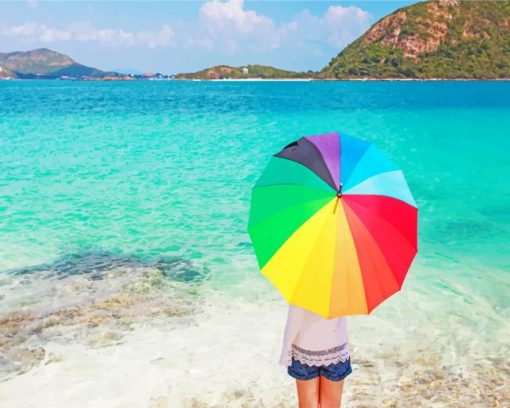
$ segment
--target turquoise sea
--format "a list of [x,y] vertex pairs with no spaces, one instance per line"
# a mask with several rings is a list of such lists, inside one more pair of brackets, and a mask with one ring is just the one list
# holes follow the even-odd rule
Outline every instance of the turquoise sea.
[[[91,388],[101,396],[95,406],[222,406],[285,407],[294,404],[294,386],[277,361],[286,312],[283,300],[259,273],[246,230],[251,188],[271,155],[298,137],[338,130],[374,142],[402,168],[419,209],[419,251],[402,290],[369,316],[356,316],[349,321],[355,375],[346,386],[348,406],[391,406],[416,406],[427,399],[429,406],[460,406],[455,403],[492,407],[508,398],[510,318],[510,157],[510,82],[210,82],[149,81],[125,83],[53,81],[0,81],[0,322],[0,399],[12,406],[30,407],[32,399],[53,401],[54,406],[72,406],[75,397]],[[146,391],[136,393],[131,387],[146,379]],[[254,356],[261,362],[245,373]],[[34,393],[16,393],[28,386]],[[194,385],[202,378],[210,387],[204,386]],[[278,390],[266,391],[272,383]]]

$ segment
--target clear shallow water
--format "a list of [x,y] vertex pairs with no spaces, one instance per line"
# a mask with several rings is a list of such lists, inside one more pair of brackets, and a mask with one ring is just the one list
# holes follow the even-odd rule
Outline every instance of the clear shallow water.
[[[6,378],[0,385],[0,400],[16,401],[14,390],[48,377],[48,370],[57,370],[47,386],[48,394],[65,386],[64,372],[83,375],[83,348],[88,354],[113,349],[123,358],[113,365],[122,374],[139,366],[128,364],[131,349],[139,350],[136,362],[142,366],[159,352],[154,375],[176,385],[167,389],[152,380],[134,406],[190,406],[201,401],[206,406],[233,406],[243,400],[249,406],[284,406],[293,402],[293,386],[276,362],[285,311],[283,302],[258,272],[246,229],[250,190],[271,154],[299,136],[339,130],[374,142],[402,167],[419,208],[419,252],[402,291],[369,316],[350,319],[353,360],[360,362],[346,395],[352,406],[375,401],[409,400],[409,406],[425,399],[441,406],[448,406],[447,394],[470,383],[465,403],[496,401],[509,389],[497,381],[508,377],[509,291],[510,190],[507,176],[509,172],[510,82],[233,83],[161,82],[109,83],[21,81],[0,83],[0,319],[10,318],[2,333],[0,367]],[[236,386],[241,368],[222,365],[210,356],[220,353],[247,363],[257,354],[261,363]],[[210,395],[191,385],[201,371],[210,381]],[[103,400],[112,406],[126,403],[105,390]],[[281,388],[268,395],[264,374]],[[99,375],[109,368],[98,363],[88,368]],[[239,350],[228,346],[231,337],[239,338]],[[73,404],[72,391],[60,403]],[[146,333],[152,333],[153,347],[148,347]],[[146,329],[147,320],[160,322]],[[211,372],[227,373],[212,379]],[[90,388],[99,385],[91,377]],[[381,337],[370,336],[375,328]]]

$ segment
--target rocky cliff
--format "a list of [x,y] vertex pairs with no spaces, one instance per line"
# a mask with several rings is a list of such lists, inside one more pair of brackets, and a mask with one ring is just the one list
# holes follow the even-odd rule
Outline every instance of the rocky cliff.
[[476,79],[510,78],[510,1],[484,1],[440,0],[422,2],[400,9],[378,21],[362,36],[346,48],[321,71],[321,78],[361,78],[365,77],[386,78],[460,78]]

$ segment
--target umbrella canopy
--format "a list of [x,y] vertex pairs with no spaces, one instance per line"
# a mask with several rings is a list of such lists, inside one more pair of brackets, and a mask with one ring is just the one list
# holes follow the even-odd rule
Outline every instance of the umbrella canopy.
[[401,289],[404,279],[417,251],[417,218],[418,210],[401,170],[373,144],[359,139],[335,132],[321,135],[303,137],[287,146],[272,157],[253,189],[248,229],[261,271],[289,302],[328,318],[357,314],[368,314],[385,299]]

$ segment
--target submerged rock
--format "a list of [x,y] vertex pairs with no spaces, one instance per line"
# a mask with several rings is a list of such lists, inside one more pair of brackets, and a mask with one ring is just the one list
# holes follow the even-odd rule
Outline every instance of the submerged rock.
[[0,285],[0,294],[5,300],[0,306],[0,378],[24,372],[41,362],[45,355],[44,346],[50,342],[82,342],[92,347],[105,347],[122,342],[123,333],[132,329],[132,325],[149,323],[155,319],[178,319],[193,315],[200,306],[201,299],[196,289],[210,276],[207,270],[198,268],[189,260],[173,257],[161,257],[149,259],[103,252],[84,252],[79,254],[68,254],[51,263],[9,271],[12,279],[6,284]]
[[207,268],[200,269],[196,268],[191,261],[181,258],[161,257],[155,262],[154,266],[163,273],[165,277],[181,282],[187,282],[200,283],[209,278],[210,276],[210,272]]
[[181,282],[186,282],[201,283],[210,277],[210,271],[205,268],[197,268],[192,261],[181,257],[172,257],[164,256],[152,258],[144,258],[127,254],[117,254],[105,251],[81,251],[83,252],[65,254],[51,263],[47,263],[33,266],[14,269],[7,272],[13,275],[21,276],[26,275],[41,274],[54,275],[61,279],[71,276],[78,275],[89,275],[90,280],[99,280],[104,278],[109,273],[118,269],[126,269],[155,268],[161,271],[165,277],[174,280]]

